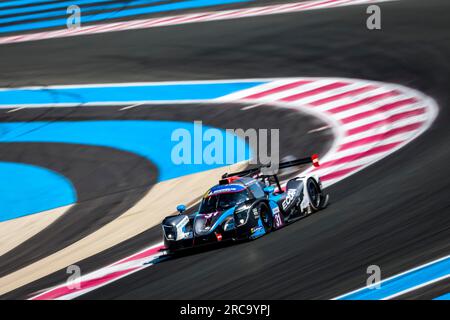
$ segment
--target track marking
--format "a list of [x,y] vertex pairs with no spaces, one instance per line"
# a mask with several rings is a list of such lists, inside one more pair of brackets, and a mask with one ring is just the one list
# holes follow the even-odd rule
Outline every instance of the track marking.
[[[326,155],[321,158],[320,168],[309,167],[306,171],[318,174],[326,187],[338,182],[393,153],[416,138],[429,127],[437,115],[438,109],[434,100],[419,92],[403,86],[372,81],[342,78],[278,78],[276,79],[251,79],[227,80],[227,83],[260,83],[212,100],[205,99],[199,102],[208,104],[245,103],[253,107],[263,104],[305,112],[322,119],[333,132],[335,136],[333,145]],[[82,283],[88,284],[88,288],[68,291],[62,285],[45,291],[32,299],[71,299],[152,265],[154,257],[152,250],[153,246],[109,266],[100,269],[82,278]],[[390,103],[394,103],[392,96],[398,101],[403,101],[399,107],[385,107]],[[341,113],[357,109],[357,113],[341,118]],[[184,104],[184,100],[170,101],[168,96],[168,102],[172,104]],[[101,88],[103,85],[83,85],[89,88]],[[166,87],[167,83],[157,83],[149,85]],[[177,85],[185,84],[189,86],[192,82],[177,82]],[[195,82],[202,83],[206,86],[213,81]],[[117,87],[125,87],[132,84],[118,84]],[[353,117],[353,121],[348,121],[348,116]],[[51,90],[55,87],[48,87],[44,90]],[[156,247],[162,248],[161,242]],[[422,110],[419,114],[418,105]]]
[[377,299],[388,300],[437,282],[441,281],[450,277],[450,255],[434,260],[388,278],[374,285],[378,284],[381,285],[380,289],[369,289],[367,286],[336,297],[332,300],[362,300]]
[[[74,36],[99,33],[167,26],[172,25],[251,17],[326,8],[348,5],[352,5],[390,1],[396,0],[382,0],[378,1],[368,0],[329,0],[327,1],[312,1],[255,8],[201,13],[162,18],[129,21],[83,27],[77,30],[59,30],[29,34],[12,36],[0,38],[0,44],[4,44]],[[386,153],[371,158],[367,161],[357,165],[353,164],[344,168],[335,168],[329,172],[325,171],[321,172],[322,178],[327,176],[326,182],[330,185],[358,171],[397,150],[427,129],[436,115],[437,109],[433,100],[426,98],[430,104],[429,114],[426,120],[409,136],[401,143],[400,142]],[[328,119],[337,137],[332,149],[325,157],[332,158],[332,154],[340,148],[339,142],[343,141],[344,132],[338,125],[340,120],[329,116],[330,114],[343,112],[366,105],[367,100],[360,103],[341,107],[325,113],[318,110],[311,112],[323,119]],[[100,280],[98,286],[92,286],[80,292],[71,292],[65,295],[56,295],[52,297],[56,299],[73,298],[106,284],[138,271],[152,263],[132,267],[127,263],[119,263],[119,265],[128,266],[124,273],[116,272],[113,277],[103,277],[97,278],[92,274],[85,281]],[[307,99],[315,94],[325,92],[329,89],[341,89],[338,87],[325,87],[320,90],[308,92],[307,94],[299,92],[280,102],[275,96],[267,101],[282,107],[299,109],[303,106],[290,105],[296,100]],[[345,97],[336,92],[335,96],[331,96],[318,101],[312,101],[311,105],[324,109],[323,103],[337,107],[333,100]],[[247,100],[271,96],[274,91],[278,91],[289,97],[289,93],[282,91],[286,90],[275,85],[272,92],[256,93],[254,97],[248,95]],[[42,298],[52,290],[53,294],[60,286],[40,294],[34,298]],[[101,274],[111,275],[110,268],[101,268]],[[365,132],[369,138],[374,128],[367,127]],[[295,88],[295,84],[290,83],[290,79],[284,80],[290,88]],[[152,259],[152,256],[144,256],[145,259]],[[124,260],[133,259],[134,255]],[[119,266],[114,264],[114,271]],[[352,98],[352,92],[347,95]],[[245,97],[240,100],[246,101]],[[156,103],[163,103],[163,100]],[[307,112],[305,108],[301,110]]]
[[241,108],[242,111],[248,110],[264,105],[264,103],[257,103],[259,104],[255,104],[251,105]]
[[135,104],[134,104],[124,107],[118,110],[122,111],[131,109],[142,105],[142,103],[137,103]]
[[7,111],[7,113],[13,113],[26,108],[27,107],[17,107],[19,108],[12,109]]
[[331,126],[330,125],[326,125],[315,129],[310,130],[307,132],[308,134],[324,131],[331,128]]
[[76,29],[65,29],[0,37],[0,44],[4,44],[42,40],[102,33],[129,30],[143,29],[175,25],[213,21],[263,16],[277,14],[323,9],[346,6],[379,3],[399,0],[313,0],[299,2],[248,8],[237,9],[222,11],[214,11],[185,14],[160,18],[155,18],[135,20],[101,24],[87,26]]
[[[76,282],[70,282],[63,285],[57,286],[43,292],[42,292],[31,298],[31,300],[51,300],[55,299],[64,300],[72,299],[115,281],[148,267],[149,267],[158,261],[156,260],[164,254],[160,251],[164,248],[161,243],[148,247],[126,258],[83,276]],[[69,286],[75,287],[75,285],[79,285],[81,289],[72,289]]]
[[450,302],[450,293],[448,293],[443,295],[442,295],[432,300],[449,300]]
[[404,290],[390,296],[384,298],[381,300],[389,300],[403,295],[407,293],[415,291],[419,289],[427,286],[431,284],[439,282],[446,279],[450,278],[450,274],[447,274],[447,275],[422,283],[421,284]]

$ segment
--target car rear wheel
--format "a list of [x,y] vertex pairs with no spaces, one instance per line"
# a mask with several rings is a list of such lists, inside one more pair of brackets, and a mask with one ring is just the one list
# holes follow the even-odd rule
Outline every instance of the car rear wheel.
[[307,181],[307,189],[310,200],[310,202],[311,208],[314,212],[319,210],[320,208],[321,199],[322,195],[322,191],[319,186],[316,180],[310,177]]

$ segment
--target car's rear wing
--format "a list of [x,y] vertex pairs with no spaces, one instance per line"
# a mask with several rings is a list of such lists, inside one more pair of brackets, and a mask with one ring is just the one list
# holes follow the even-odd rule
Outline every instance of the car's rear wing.
[[[261,169],[266,168],[270,168],[270,165],[261,166],[234,173],[226,173],[222,175],[222,180],[220,180],[220,184],[226,184],[230,183],[230,179],[237,177],[242,177],[251,176],[257,178],[262,178],[269,177],[267,178],[273,177],[277,186],[279,191],[283,190],[282,189],[277,174],[262,174]],[[298,159],[284,162],[278,164],[278,169],[280,169],[312,163],[316,167],[320,167],[319,159],[317,154],[313,154],[311,157],[303,158]]]
[[[278,163],[278,169],[280,169],[312,163],[315,167],[319,167],[319,159],[317,154],[314,154],[310,157],[302,158],[285,162]],[[222,179],[225,179],[229,177],[235,177],[233,176],[242,177],[254,175],[258,175],[261,173],[261,169],[270,167],[270,165],[264,165],[242,171],[238,172],[230,173],[226,173],[222,175]]]

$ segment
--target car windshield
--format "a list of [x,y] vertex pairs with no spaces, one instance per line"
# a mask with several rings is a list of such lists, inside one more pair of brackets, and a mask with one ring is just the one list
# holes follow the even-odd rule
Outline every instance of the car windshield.
[[203,199],[199,209],[199,213],[203,214],[208,213],[219,211],[223,211],[230,208],[235,206],[249,199],[247,190],[242,190],[244,191],[229,193],[223,193],[209,196]]

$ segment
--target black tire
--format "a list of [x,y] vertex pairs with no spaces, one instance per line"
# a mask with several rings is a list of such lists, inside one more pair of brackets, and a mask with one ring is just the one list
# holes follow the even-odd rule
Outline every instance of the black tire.
[[310,198],[311,202],[311,207],[314,212],[319,210],[322,198],[322,191],[316,180],[310,177],[307,181],[306,189]]
[[263,225],[266,232],[267,233],[268,233],[272,230],[273,226],[273,218],[272,213],[270,209],[266,203],[262,202],[258,204],[258,211]]

